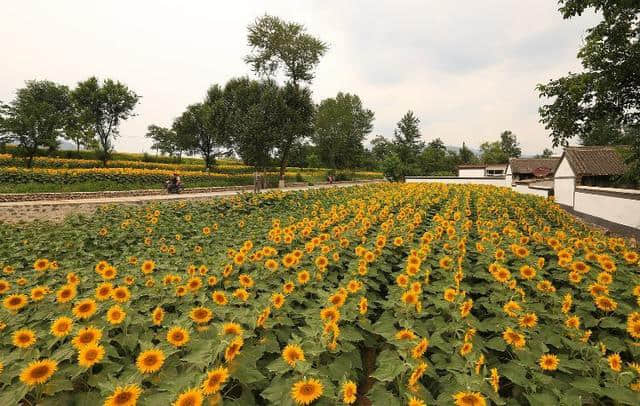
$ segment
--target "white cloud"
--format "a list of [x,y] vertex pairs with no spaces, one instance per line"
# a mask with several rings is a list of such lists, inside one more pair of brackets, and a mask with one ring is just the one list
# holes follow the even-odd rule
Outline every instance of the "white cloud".
[[118,149],[137,152],[150,149],[144,134],[149,124],[169,125],[187,104],[200,101],[209,85],[251,72],[242,59],[247,53],[246,26],[264,12],[306,24],[310,32],[329,43],[331,48],[320,64],[312,87],[317,101],[343,91],[359,94],[366,106],[376,113],[374,132],[390,136],[397,120],[410,108],[421,118],[425,140],[440,137],[449,145],[468,144],[476,148],[482,141],[496,139],[502,130],[510,129],[518,135],[525,152],[535,153],[550,145],[546,131],[538,122],[536,84],[580,68],[575,56],[586,28],[596,21],[594,15],[586,15],[576,20],[563,21],[554,2],[498,0],[488,0],[481,2],[443,1],[244,1],[226,2],[204,1],[20,1],[2,0],[0,20],[0,51],[4,58],[0,78],[0,100],[10,100],[25,80],[46,78],[72,86],[78,81],[93,75],[121,80],[144,97],[136,110],[138,116],[122,124]]

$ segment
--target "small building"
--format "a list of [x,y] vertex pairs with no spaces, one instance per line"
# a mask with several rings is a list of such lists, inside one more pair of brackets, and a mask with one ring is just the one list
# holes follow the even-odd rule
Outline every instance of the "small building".
[[458,177],[465,178],[480,178],[485,177],[485,173],[486,165],[460,165],[457,167],[458,171]]
[[556,157],[552,158],[510,158],[505,174],[507,185],[511,185],[521,181],[531,179],[552,177],[552,176],[560,161],[561,157]]
[[606,187],[611,185],[614,178],[624,174],[627,168],[622,157],[615,146],[574,146],[565,148],[558,165],[554,172],[554,190],[556,203],[574,208],[576,186],[593,186]]
[[505,176],[506,171],[508,164],[487,164],[485,170],[485,176]]

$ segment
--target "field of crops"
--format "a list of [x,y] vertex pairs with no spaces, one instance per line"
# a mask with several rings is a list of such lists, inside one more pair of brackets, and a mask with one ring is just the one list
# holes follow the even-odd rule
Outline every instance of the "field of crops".
[[638,249],[626,240],[604,237],[580,224],[550,201],[490,186],[415,184],[379,184],[291,193],[246,194],[220,201],[166,203],[143,207],[105,207],[89,218],[72,217],[62,224],[0,225],[0,301],[0,405],[51,405],[334,405],[338,404],[377,405],[637,405],[640,398],[640,274]]

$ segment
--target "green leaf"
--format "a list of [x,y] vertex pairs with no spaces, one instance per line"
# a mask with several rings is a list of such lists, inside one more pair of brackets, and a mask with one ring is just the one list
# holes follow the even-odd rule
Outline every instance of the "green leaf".
[[408,366],[401,360],[396,352],[388,349],[381,352],[377,360],[377,368],[371,377],[380,381],[386,382],[390,382],[397,376],[407,370]]
[[595,378],[587,377],[581,377],[575,378],[570,380],[570,384],[574,387],[585,392],[598,395],[601,390],[599,383]]
[[366,396],[371,401],[373,405],[397,406],[401,406],[401,401],[394,395],[386,389],[384,385],[380,383],[376,383],[368,392]]

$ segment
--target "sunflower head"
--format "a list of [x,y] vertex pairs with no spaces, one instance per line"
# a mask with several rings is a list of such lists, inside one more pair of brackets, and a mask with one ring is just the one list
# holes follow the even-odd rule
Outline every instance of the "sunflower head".
[[27,367],[23,369],[20,375],[20,381],[30,386],[42,384],[48,381],[57,369],[57,363],[55,360],[47,359],[43,359],[43,360],[31,362]]

